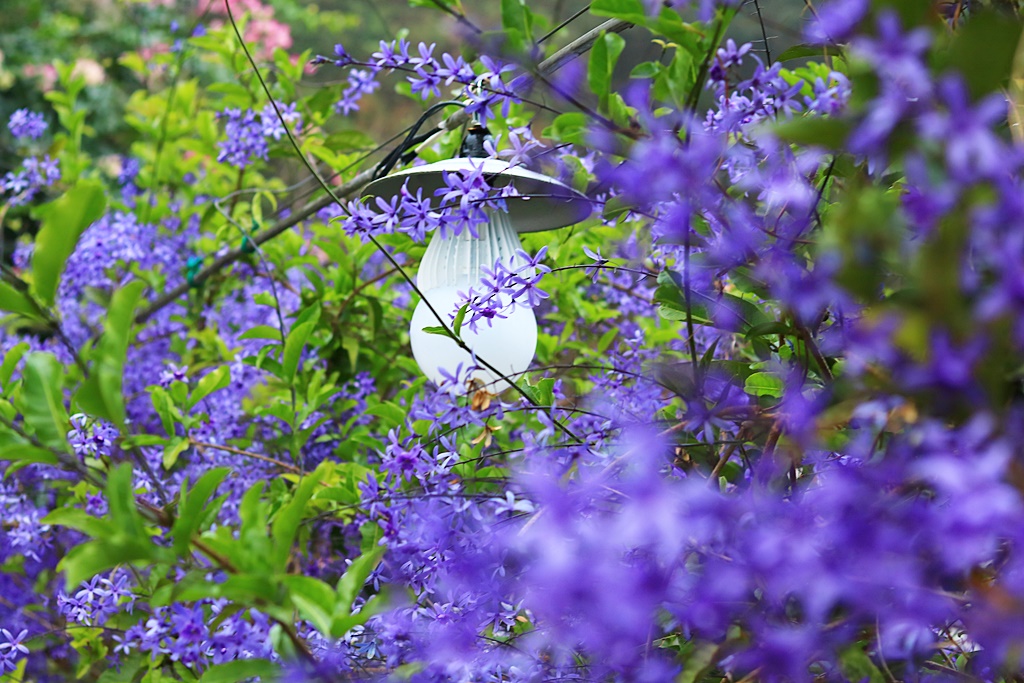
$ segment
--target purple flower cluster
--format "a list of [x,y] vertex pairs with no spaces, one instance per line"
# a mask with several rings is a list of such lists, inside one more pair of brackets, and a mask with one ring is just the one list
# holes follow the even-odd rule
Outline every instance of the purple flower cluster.
[[507,115],[507,105],[520,100],[514,88],[504,82],[503,75],[514,70],[514,66],[484,57],[479,60],[484,69],[478,73],[462,56],[444,53],[438,58],[434,57],[435,44],[418,43],[416,56],[410,55],[411,46],[404,38],[393,42],[380,41],[379,51],[373,53],[367,62],[356,61],[340,44],[335,46],[335,59],[320,56],[313,61],[317,64],[333,63],[337,67],[362,67],[349,69],[348,83],[335,107],[338,112],[346,115],[359,109],[358,101],[365,95],[374,92],[380,85],[376,79],[381,72],[398,72],[406,74],[412,92],[425,100],[442,95],[442,88],[457,84],[461,86],[456,94],[469,100],[467,111],[487,118],[491,116],[490,107],[501,102]]
[[12,205],[19,205],[31,202],[42,190],[51,186],[62,178],[58,159],[51,159],[49,155],[44,155],[40,157],[29,157],[25,159],[21,168],[16,172],[8,172],[0,182],[0,188],[11,196],[9,200]]
[[57,607],[59,612],[72,622],[86,626],[102,626],[112,616],[123,611],[132,612],[136,597],[129,584],[129,576],[125,571],[111,573],[110,577],[95,576],[71,596],[61,591],[57,594]]
[[767,68],[756,54],[751,56],[757,64],[753,73],[749,78],[734,82],[734,74],[752,48],[749,43],[739,47],[730,39],[724,48],[720,48],[709,72],[708,87],[715,89],[718,100],[718,108],[708,112],[705,128],[714,132],[728,131],[735,132],[766,119],[771,119],[781,115],[788,117],[804,109],[797,96],[804,86],[802,81],[788,82],[780,75],[781,65],[776,63]]
[[436,230],[441,237],[459,236],[465,229],[475,236],[477,226],[487,221],[487,211],[506,211],[505,198],[516,195],[517,191],[512,182],[498,190],[491,187],[484,172],[484,165],[480,164],[457,172],[446,172],[442,175],[445,186],[435,190],[435,198],[425,197],[421,188],[414,194],[405,186],[400,194],[388,200],[381,197],[375,198],[376,210],[361,199],[347,203],[347,215],[342,223],[343,230],[350,236],[376,235],[403,233],[417,241],[423,241],[429,233]]
[[40,561],[50,546],[51,539],[50,526],[42,521],[46,514],[45,509],[38,506],[26,496],[24,492],[19,492],[13,485],[1,485],[0,490],[0,513],[4,522],[0,538],[0,560],[5,562],[17,556],[22,556],[31,560]]
[[[255,611],[249,619],[236,614],[217,619],[227,605],[226,601],[207,601],[190,605],[179,604],[157,608],[151,615],[128,628],[122,636],[116,637],[115,652],[124,656],[136,651],[155,657],[165,654],[169,660],[190,667],[200,667],[243,659],[275,657],[270,641],[270,622],[264,615]],[[218,622],[216,626],[211,626],[212,621]]]
[[84,413],[71,416],[72,431],[68,433],[68,440],[75,454],[82,458],[89,457],[96,458],[111,455],[114,440],[119,436],[116,428],[102,420],[90,420]]
[[478,322],[482,320],[487,322],[488,326],[492,325],[494,319],[504,319],[517,306],[537,307],[549,295],[538,287],[539,281],[552,269],[540,263],[547,253],[547,247],[543,247],[533,258],[520,249],[507,265],[500,260],[494,264],[493,268],[484,268],[480,282],[469,289],[467,293],[458,292],[462,301],[468,303],[468,314],[464,323],[475,333]]
[[228,163],[240,169],[247,167],[258,159],[267,160],[269,151],[269,140],[279,141],[286,133],[286,125],[293,134],[300,133],[302,126],[301,113],[297,111],[295,102],[286,106],[278,103],[279,116],[273,105],[268,103],[260,112],[250,109],[243,111],[237,108],[228,108],[218,116],[226,120],[225,127],[226,139],[218,143],[219,152],[216,160]]
[[44,134],[48,126],[43,114],[23,108],[15,111],[10,117],[7,126],[12,135],[17,139],[38,139]]
[[260,119],[263,135],[276,141],[281,140],[286,134],[286,127],[295,135],[301,132],[302,126],[302,117],[295,102],[286,106],[278,102],[276,111],[273,104],[268,103],[260,113]]
[[269,150],[261,119],[253,109],[243,111],[236,108],[228,108],[220,115],[226,120],[225,127],[227,139],[219,143],[219,153],[216,159],[221,162],[226,162],[241,169],[249,165],[256,159],[267,159]]

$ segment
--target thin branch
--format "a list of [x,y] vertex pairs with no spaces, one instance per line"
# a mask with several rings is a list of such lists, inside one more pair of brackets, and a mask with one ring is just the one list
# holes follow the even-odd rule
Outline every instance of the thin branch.
[[221,445],[190,439],[189,443],[197,448],[201,452],[206,449],[212,449],[219,450],[267,462],[294,473],[301,473],[300,468],[272,457],[226,445]]
[[537,44],[543,43],[569,24],[590,10],[592,2],[588,4],[560,23],[543,36],[536,41]]
[[769,39],[766,31],[765,24],[759,2],[759,0],[753,0],[754,5],[758,19],[765,47],[766,63],[770,65],[772,61],[769,43]]

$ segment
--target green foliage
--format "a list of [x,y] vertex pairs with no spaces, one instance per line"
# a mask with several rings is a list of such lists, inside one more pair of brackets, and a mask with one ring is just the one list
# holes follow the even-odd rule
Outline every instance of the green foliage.
[[122,379],[128,345],[131,339],[131,329],[136,308],[145,287],[143,281],[135,280],[113,294],[109,307],[102,337],[90,355],[91,364],[88,375],[75,396],[75,400],[85,412],[106,419],[119,426],[123,426],[125,419],[125,410],[122,392]]
[[122,464],[110,472],[107,481],[106,492],[110,513],[100,520],[74,508],[58,508],[45,518],[47,523],[71,527],[89,535],[92,539],[72,549],[58,564],[58,569],[64,572],[67,591],[71,591],[83,581],[103,571],[124,563],[133,563],[140,566],[151,563],[172,561],[174,556],[171,550],[155,545],[151,540],[136,501],[130,464]]
[[92,223],[101,216],[106,205],[105,191],[102,185],[94,181],[83,181],[69,190],[57,200],[38,209],[37,215],[42,221],[42,226],[36,238],[32,261],[33,281],[33,292],[45,306],[53,306],[61,274],[83,231]]
[[60,450],[68,450],[66,436],[70,428],[68,414],[64,404],[61,385],[63,367],[53,355],[45,353],[33,353],[26,359],[20,400],[16,401],[16,405],[35,438],[45,445]]

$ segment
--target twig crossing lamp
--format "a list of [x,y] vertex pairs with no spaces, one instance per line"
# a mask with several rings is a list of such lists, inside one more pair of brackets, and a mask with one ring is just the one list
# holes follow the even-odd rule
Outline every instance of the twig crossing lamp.
[[[436,384],[442,384],[444,370],[451,376],[459,368],[476,367],[471,377],[487,385],[503,385],[500,375],[513,376],[526,370],[534,356],[537,340],[537,323],[532,308],[519,305],[504,318],[496,318],[472,331],[463,327],[460,337],[481,362],[474,363],[472,357],[450,337],[425,332],[423,328],[439,325],[431,307],[448,323],[447,317],[460,301],[459,292],[466,292],[482,280],[484,268],[492,268],[498,260],[507,265],[517,263],[521,243],[518,234],[555,229],[580,222],[590,214],[592,208],[585,196],[555,179],[493,158],[473,158],[483,150],[482,140],[487,130],[478,124],[470,132],[462,147],[463,156],[400,171],[378,179],[367,186],[362,196],[390,198],[401,193],[403,186],[414,195],[422,188],[424,197],[435,198],[431,205],[440,210],[441,201],[435,192],[448,190],[443,175],[482,169],[488,184],[497,192],[512,184],[517,194],[506,197],[507,212],[485,208],[487,221],[476,227],[477,237],[465,229],[458,236],[436,234],[430,241],[417,274],[416,283],[425,300],[419,302],[412,317],[410,336],[413,355],[424,374]],[[499,374],[486,367],[479,367],[485,363],[493,367]]]

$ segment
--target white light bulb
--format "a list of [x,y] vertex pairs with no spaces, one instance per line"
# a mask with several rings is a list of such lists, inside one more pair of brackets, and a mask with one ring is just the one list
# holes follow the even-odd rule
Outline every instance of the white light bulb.
[[[499,376],[480,364],[471,377],[499,391],[508,387],[507,383],[499,378],[501,374],[513,379],[529,367],[535,352],[538,328],[533,310],[527,307],[518,306],[504,319],[493,319],[491,327],[484,321],[478,321],[475,333],[464,326],[461,331],[462,340],[478,357],[499,371]],[[438,325],[437,320],[422,300],[414,311],[410,332],[413,355],[425,375],[437,385],[443,382],[443,369],[453,376],[460,364],[464,372],[473,362],[469,353],[459,347],[450,337],[423,332],[423,328]],[[447,316],[461,301],[458,287],[441,287],[424,292],[425,298],[447,322]],[[463,387],[454,387],[457,391]]]
[[[485,321],[477,321],[475,333],[464,324],[461,331],[461,338],[482,362],[474,365],[471,356],[449,337],[424,332],[423,328],[441,324],[422,300],[415,309],[410,329],[410,338],[414,357],[425,375],[438,385],[443,381],[442,369],[453,375],[461,363],[463,371],[471,365],[479,367],[471,376],[499,391],[508,387],[507,383],[500,380],[500,375],[512,376],[525,371],[534,357],[537,339],[537,323],[532,309],[521,305],[502,313],[507,318],[493,318],[490,325]],[[442,238],[436,234],[429,244],[417,276],[417,285],[447,327],[451,327],[451,314],[464,302],[458,292],[468,293],[469,289],[479,283],[483,275],[481,268],[492,268],[498,260],[512,268],[522,264],[516,253],[522,246],[505,212],[488,212],[488,223],[477,226],[478,237],[474,237],[465,229],[459,236]],[[497,375],[482,363],[491,364],[501,374]]]

